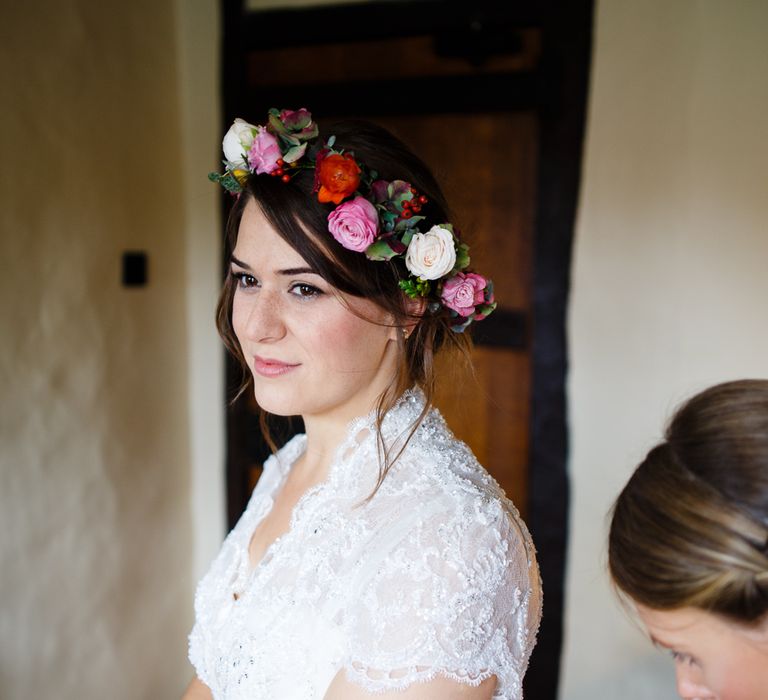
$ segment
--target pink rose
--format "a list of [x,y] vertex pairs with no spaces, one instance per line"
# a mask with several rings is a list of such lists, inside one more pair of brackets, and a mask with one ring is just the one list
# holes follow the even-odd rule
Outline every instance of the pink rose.
[[485,278],[478,274],[457,272],[457,274],[446,281],[443,287],[441,298],[446,307],[455,311],[461,316],[466,317],[471,316],[475,311],[475,307],[484,302],[484,292],[487,282]]
[[359,196],[338,206],[328,215],[328,227],[331,234],[343,247],[356,252],[362,252],[375,241],[379,228],[379,219],[376,207],[363,197]]
[[263,127],[258,127],[258,132],[248,152],[248,161],[250,168],[258,174],[272,173],[278,167],[277,162],[282,156],[277,139]]

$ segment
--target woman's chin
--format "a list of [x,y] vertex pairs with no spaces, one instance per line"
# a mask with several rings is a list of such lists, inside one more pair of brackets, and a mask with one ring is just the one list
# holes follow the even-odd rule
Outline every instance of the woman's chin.
[[259,408],[272,415],[284,417],[299,415],[301,414],[301,404],[294,399],[285,395],[288,392],[268,392],[259,390],[259,388],[254,388],[254,399]]

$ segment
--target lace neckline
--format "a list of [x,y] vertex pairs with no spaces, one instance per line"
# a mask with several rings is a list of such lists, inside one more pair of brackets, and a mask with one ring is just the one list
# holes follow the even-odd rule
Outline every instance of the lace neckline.
[[[238,582],[242,587],[243,580],[249,580],[267,568],[284,541],[290,538],[304,512],[318,495],[329,488],[336,491],[353,484],[359,487],[362,481],[368,482],[372,490],[378,477],[379,460],[364,458],[379,452],[375,445],[376,435],[376,409],[366,415],[358,417],[348,423],[345,437],[336,449],[326,479],[308,489],[294,505],[287,530],[276,538],[267,548],[254,566],[251,562],[249,552],[253,530],[267,513],[262,509],[250,518],[242,546],[243,569]],[[404,440],[423,409],[426,399],[422,391],[415,387],[405,391],[385,416],[380,431],[388,447],[400,440]],[[271,502],[284,483],[289,471],[305,450],[307,438],[305,434],[297,434],[275,454],[270,456],[268,461],[274,461],[282,474],[269,495]],[[375,442],[373,446],[366,444],[370,441]],[[362,455],[364,459],[355,459]]]

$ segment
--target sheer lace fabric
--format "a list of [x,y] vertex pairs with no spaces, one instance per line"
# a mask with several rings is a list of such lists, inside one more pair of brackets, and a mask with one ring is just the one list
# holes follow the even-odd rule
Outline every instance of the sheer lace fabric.
[[[295,507],[288,532],[273,543],[253,570],[247,553],[251,534],[268,511],[290,467],[304,449],[305,436],[297,436],[268,461],[247,508],[198,587],[195,601],[196,623],[190,635],[190,658],[200,679],[210,687],[216,700],[321,699],[341,668],[350,680],[373,692],[402,688],[442,675],[475,686],[491,675],[498,677],[494,699],[522,698],[522,681],[540,619],[541,589],[533,546],[518,513],[463,443],[456,440],[437,411],[430,412],[372,500],[365,502],[378,476],[377,446],[372,415],[353,422],[324,483],[309,491]],[[406,433],[423,407],[423,395],[409,391],[386,417],[382,432],[388,445]]]

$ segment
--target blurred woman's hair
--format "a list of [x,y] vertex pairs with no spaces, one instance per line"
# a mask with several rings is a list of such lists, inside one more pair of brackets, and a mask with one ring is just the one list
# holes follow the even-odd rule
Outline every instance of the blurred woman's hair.
[[631,477],[613,506],[609,538],[609,569],[616,587],[631,600],[659,611],[693,606],[745,624],[760,623],[768,610],[768,380],[740,380],[714,386],[693,397],[678,410],[669,424],[664,441],[652,449]]
[[[371,261],[363,254],[346,249],[335,241],[328,231],[329,205],[318,202],[314,189],[314,170],[308,169],[299,172],[289,183],[282,182],[280,178],[251,174],[243,191],[230,211],[227,228],[227,252],[231,254],[237,242],[238,230],[245,206],[253,199],[279,235],[324,279],[342,293],[370,300],[392,315],[394,325],[409,331],[398,335],[398,375],[379,400],[376,410],[379,443],[383,456],[379,485],[404,446],[401,441],[396,454],[382,441],[380,428],[385,416],[405,390],[417,384],[427,397],[424,410],[411,431],[411,435],[428,411],[434,398],[436,382],[435,354],[448,345],[466,359],[471,345],[468,333],[455,333],[450,328],[452,322],[445,309],[416,308],[399,286],[399,281],[408,277],[401,255],[389,261]],[[421,212],[431,224],[450,222],[450,213],[442,190],[427,166],[404,144],[387,130],[373,123],[357,120],[348,120],[335,124],[324,132],[336,136],[335,148],[354,153],[356,159],[385,180],[405,180],[429,200]],[[226,346],[241,366],[243,380],[235,398],[251,386],[252,379],[232,326],[232,305],[236,284],[234,278],[228,277],[223,286],[217,309],[217,326]],[[266,415],[262,410],[261,423],[265,436],[273,451],[276,447],[269,433]]]

